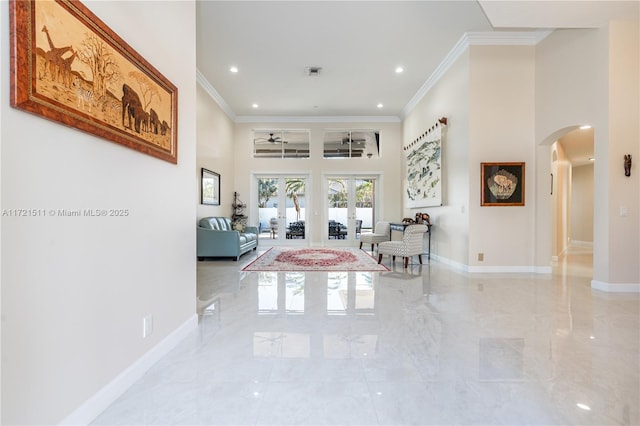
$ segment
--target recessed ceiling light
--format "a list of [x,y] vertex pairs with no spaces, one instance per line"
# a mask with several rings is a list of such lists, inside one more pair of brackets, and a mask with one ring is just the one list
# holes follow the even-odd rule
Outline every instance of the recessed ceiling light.
[[399,74],[402,73],[403,73],[404,69],[402,66],[397,66],[395,70],[395,72]]
[[588,160],[591,161],[595,161],[594,157],[589,157]]
[[584,125],[579,127],[581,128],[579,129],[586,130],[584,129],[589,129],[592,127],[589,125]]
[[378,103],[377,106],[377,108],[383,108],[383,104],[382,103]]
[[237,73],[239,71],[237,67],[235,66],[231,66],[229,70],[232,73]]
[[588,405],[581,403],[577,403],[576,406],[586,411],[590,411],[591,409]]
[[257,108],[260,106],[256,103],[253,103],[252,106],[252,108]]

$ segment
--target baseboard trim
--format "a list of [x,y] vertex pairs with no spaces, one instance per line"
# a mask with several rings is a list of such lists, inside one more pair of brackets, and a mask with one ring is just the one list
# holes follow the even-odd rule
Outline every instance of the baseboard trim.
[[552,274],[553,270],[552,266],[534,266],[534,272],[538,274]]
[[451,259],[440,256],[435,254],[430,254],[430,258],[447,265],[455,269],[457,269],[465,272],[469,272],[468,269],[468,265],[463,264],[459,262],[451,260]]
[[533,266],[507,266],[494,265],[490,266],[468,266],[468,272],[473,273],[532,273],[536,272],[536,268]]
[[594,289],[605,292],[620,293],[640,293],[640,283],[608,283],[595,280],[591,280],[591,287]]
[[430,256],[439,262],[450,266],[455,269],[470,273],[527,273],[548,274],[552,273],[552,266],[502,266],[498,265],[486,266],[471,266],[446,258],[433,254]]
[[571,240],[570,242],[570,246],[580,247],[589,248],[593,248],[593,242],[591,241],[585,241],[575,240]]
[[157,362],[170,351],[191,332],[197,329],[198,325],[198,316],[195,314],[131,365],[95,394],[86,401],[59,424],[64,425],[88,425],[94,420],[108,407],[138,380]]

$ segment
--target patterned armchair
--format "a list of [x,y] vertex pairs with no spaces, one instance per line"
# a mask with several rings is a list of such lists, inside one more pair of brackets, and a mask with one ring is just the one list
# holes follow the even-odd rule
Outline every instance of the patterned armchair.
[[386,221],[378,221],[375,226],[374,233],[362,233],[360,236],[360,249],[362,249],[363,243],[371,244],[371,250],[373,251],[375,244],[386,241],[390,241],[390,223]]
[[402,256],[404,259],[404,268],[407,268],[409,258],[417,254],[420,264],[422,264],[423,240],[424,233],[428,230],[427,225],[418,224],[407,226],[404,231],[403,238],[401,241],[388,241],[379,243],[378,248],[378,263],[381,263],[382,257],[385,253],[392,256],[392,261],[395,262],[396,256]]

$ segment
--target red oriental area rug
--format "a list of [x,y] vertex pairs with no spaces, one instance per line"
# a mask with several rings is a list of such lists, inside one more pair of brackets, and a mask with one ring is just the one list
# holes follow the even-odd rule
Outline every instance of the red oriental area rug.
[[385,272],[390,270],[384,265],[378,264],[376,260],[364,251],[354,248],[295,248],[273,247],[241,270],[246,271],[350,271]]

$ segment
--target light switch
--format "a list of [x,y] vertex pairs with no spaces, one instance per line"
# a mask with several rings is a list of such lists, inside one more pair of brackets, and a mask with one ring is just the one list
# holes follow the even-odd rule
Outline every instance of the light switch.
[[621,213],[619,213],[621,217],[627,217],[628,215],[628,208],[626,207],[620,207],[619,212]]

